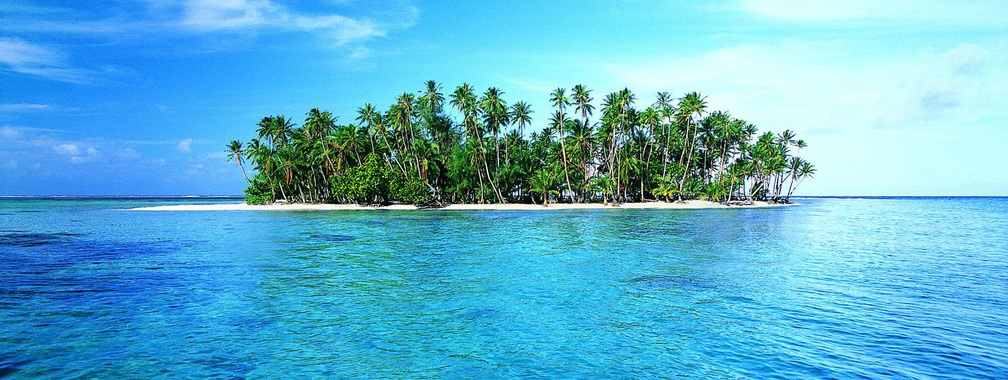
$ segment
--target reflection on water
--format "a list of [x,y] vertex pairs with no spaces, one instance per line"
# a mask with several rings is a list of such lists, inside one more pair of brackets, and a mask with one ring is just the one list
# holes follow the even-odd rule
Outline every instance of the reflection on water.
[[1008,371],[1008,202],[1004,199],[933,199],[806,200],[798,207],[743,210],[618,210],[427,212],[123,212],[126,207],[188,202],[184,200],[0,200],[0,376],[41,378],[96,377],[620,377],[787,378],[928,377],[952,374],[973,378],[1005,378]]

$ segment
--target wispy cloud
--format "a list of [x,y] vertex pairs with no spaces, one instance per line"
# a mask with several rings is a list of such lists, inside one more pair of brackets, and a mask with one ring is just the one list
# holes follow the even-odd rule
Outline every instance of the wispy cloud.
[[17,9],[0,9],[0,15],[6,13],[20,16],[23,22],[18,25],[0,25],[0,29],[16,33],[59,33],[97,35],[163,35],[167,33],[198,34],[237,32],[273,33],[296,32],[310,33],[332,42],[333,46],[338,47],[364,42],[387,34],[390,30],[406,28],[416,23],[419,13],[414,6],[396,2],[376,6],[395,9],[371,16],[352,16],[335,12],[317,14],[302,12],[275,1],[267,0],[191,0],[141,1],[124,3],[129,11],[123,11],[112,17],[69,21],[49,19],[46,12],[24,12]]
[[[892,20],[914,20],[921,26],[940,27],[946,25],[980,25],[993,26],[1004,22],[1008,13],[1008,3],[998,0],[963,0],[952,2],[925,2],[909,0],[820,0],[816,1],[794,0],[740,0],[739,4],[744,10],[774,19],[798,21],[823,21],[861,19]],[[921,23],[929,19],[932,23]]]
[[388,24],[380,23],[368,18],[353,18],[337,14],[313,15],[301,14],[274,2],[261,0],[230,0],[226,1],[204,0],[192,0],[183,3],[183,18],[179,21],[180,25],[195,31],[245,30],[252,29],[261,30],[267,28],[276,30],[316,32],[340,45],[363,41],[379,36],[385,35]]
[[92,72],[70,66],[67,62],[66,56],[59,51],[34,44],[15,38],[0,38],[0,70],[41,77],[58,81],[74,83],[86,83],[92,81],[94,77]]
[[644,62],[612,64],[609,68],[614,83],[624,83],[644,94],[660,91],[686,91],[699,90],[711,95],[710,108],[729,109],[764,127],[772,129],[791,128],[806,132],[833,130],[847,131],[952,125],[973,113],[983,114],[984,99],[996,99],[997,86],[986,79],[988,52],[977,45],[964,44],[941,52],[925,51],[916,56],[885,56],[869,57],[857,63],[845,60],[849,47],[832,44],[793,44],[789,45],[750,45],[727,48],[689,57],[649,60]]
[[35,111],[43,111],[55,109],[50,105],[43,104],[21,103],[13,103],[11,104],[0,104],[0,113],[30,112]]

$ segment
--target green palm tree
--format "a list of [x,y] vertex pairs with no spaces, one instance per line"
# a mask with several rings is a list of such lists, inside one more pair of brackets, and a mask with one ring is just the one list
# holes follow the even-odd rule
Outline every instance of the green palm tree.
[[564,112],[564,107],[570,104],[570,101],[565,94],[564,88],[557,88],[550,96],[550,102],[559,109],[554,116],[554,121],[555,125],[559,126],[559,138],[561,146],[561,153],[565,180],[569,196],[573,202],[573,192],[570,185],[568,162],[566,151],[566,147],[564,142],[565,138],[564,127],[566,116]]
[[244,153],[242,149],[242,143],[236,140],[230,142],[227,146],[228,150],[228,159],[235,161],[236,165],[240,166],[244,177],[249,185],[251,185],[251,181],[249,180],[246,172],[243,166],[244,157]]
[[576,111],[582,115],[582,121],[585,125],[589,125],[589,117],[591,116],[594,106],[590,103],[593,99],[590,94],[592,92],[583,85],[579,84],[573,88],[572,100],[576,106]]
[[533,121],[531,115],[533,112],[527,103],[520,101],[511,106],[509,116],[511,121],[517,125],[519,135],[524,135],[524,128]]
[[494,141],[496,156],[496,166],[498,177],[500,164],[499,134],[501,126],[508,124],[508,108],[505,101],[501,97],[504,93],[495,87],[490,87],[484,94],[480,102],[484,115],[484,122],[494,137]]
[[696,92],[691,92],[682,98],[679,104],[679,117],[684,120],[686,127],[686,136],[684,146],[684,154],[688,149],[688,156],[685,161],[682,161],[682,154],[679,161],[684,163],[685,167],[684,171],[678,185],[679,196],[679,200],[683,201],[683,186],[691,168],[693,153],[695,149],[695,127],[691,135],[690,130],[693,125],[694,115],[698,117],[702,115],[706,108],[706,98],[701,96]]
[[375,136],[377,132],[375,129],[375,120],[377,112],[371,103],[366,103],[365,105],[357,110],[358,115],[355,120],[360,125],[365,126],[371,146],[371,152],[376,152],[375,141]]
[[661,197],[665,197],[665,201],[670,201],[671,197],[678,194],[678,190],[676,184],[674,180],[668,176],[666,176],[659,179],[658,183],[658,187],[652,190],[652,194],[657,198]]
[[605,175],[599,175],[592,178],[592,189],[596,192],[601,193],[603,200],[603,204],[608,205],[610,197],[613,195],[614,182],[611,178]]
[[539,169],[534,174],[530,181],[531,186],[530,191],[532,193],[539,193],[543,199],[543,206],[548,206],[548,199],[550,194],[554,194],[559,195],[559,191],[555,189],[555,182],[557,176],[553,170],[543,169]]
[[425,90],[421,93],[422,95],[419,99],[419,106],[423,108],[427,114],[436,115],[442,112],[445,98],[441,91],[442,87],[433,80],[425,81]]
[[[667,92],[660,92],[652,106],[637,110],[633,93],[628,88],[607,95],[600,106],[599,120],[591,122],[593,110],[591,92],[581,84],[570,89],[570,99],[562,88],[549,94],[554,108],[547,127],[525,139],[524,130],[532,121],[532,109],[527,103],[517,102],[509,106],[502,99],[503,91],[492,87],[480,96],[466,83],[445,95],[436,82],[427,81],[421,91],[401,94],[385,113],[368,104],[356,110],[355,123],[339,126],[331,113],[315,108],[308,111],[300,128],[282,115],[264,117],[256,124],[256,136],[244,148],[239,140],[228,143],[228,159],[239,165],[250,188],[245,191],[249,202],[264,203],[279,199],[295,202],[344,202],[362,199],[354,195],[352,177],[378,179],[402,184],[401,194],[367,198],[376,200],[423,202],[431,195],[435,201],[490,201],[485,195],[493,193],[497,203],[513,197],[521,199],[530,191],[547,205],[552,194],[565,201],[564,190],[572,202],[615,202],[646,198],[647,193],[662,201],[683,200],[699,196],[731,204],[733,197],[787,202],[802,181],[813,176],[816,169],[798,155],[808,145],[789,130],[759,134],[755,126],[724,112],[707,113],[705,98],[694,92],[685,95],[674,104]],[[386,171],[382,176],[360,177],[365,166]],[[445,97],[458,113],[444,114]],[[248,161],[257,173],[250,179],[243,165]],[[488,168],[496,156],[495,171]],[[485,140],[494,138],[493,148]]]

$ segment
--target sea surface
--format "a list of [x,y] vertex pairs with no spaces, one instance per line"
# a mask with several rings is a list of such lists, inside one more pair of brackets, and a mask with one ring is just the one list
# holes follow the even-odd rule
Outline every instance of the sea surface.
[[60,379],[81,378],[635,378],[1008,378],[1008,198],[802,198],[796,206],[759,209],[695,210],[420,211],[129,211],[134,207],[174,204],[241,202],[234,199],[69,199],[0,199],[0,377]]

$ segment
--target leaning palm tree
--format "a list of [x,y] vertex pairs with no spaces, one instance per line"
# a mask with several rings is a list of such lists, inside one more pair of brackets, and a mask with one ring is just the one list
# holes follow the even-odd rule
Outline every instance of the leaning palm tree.
[[244,177],[249,185],[252,185],[243,166],[243,156],[242,143],[236,140],[230,142],[227,146],[229,150],[228,155],[229,160],[232,159],[235,161],[236,165],[240,166]]
[[798,182],[790,187],[785,200],[789,202],[790,197],[795,189],[807,178],[812,178],[816,171],[815,166],[808,162],[796,157],[794,164],[795,168],[792,173],[793,178],[797,178]]

